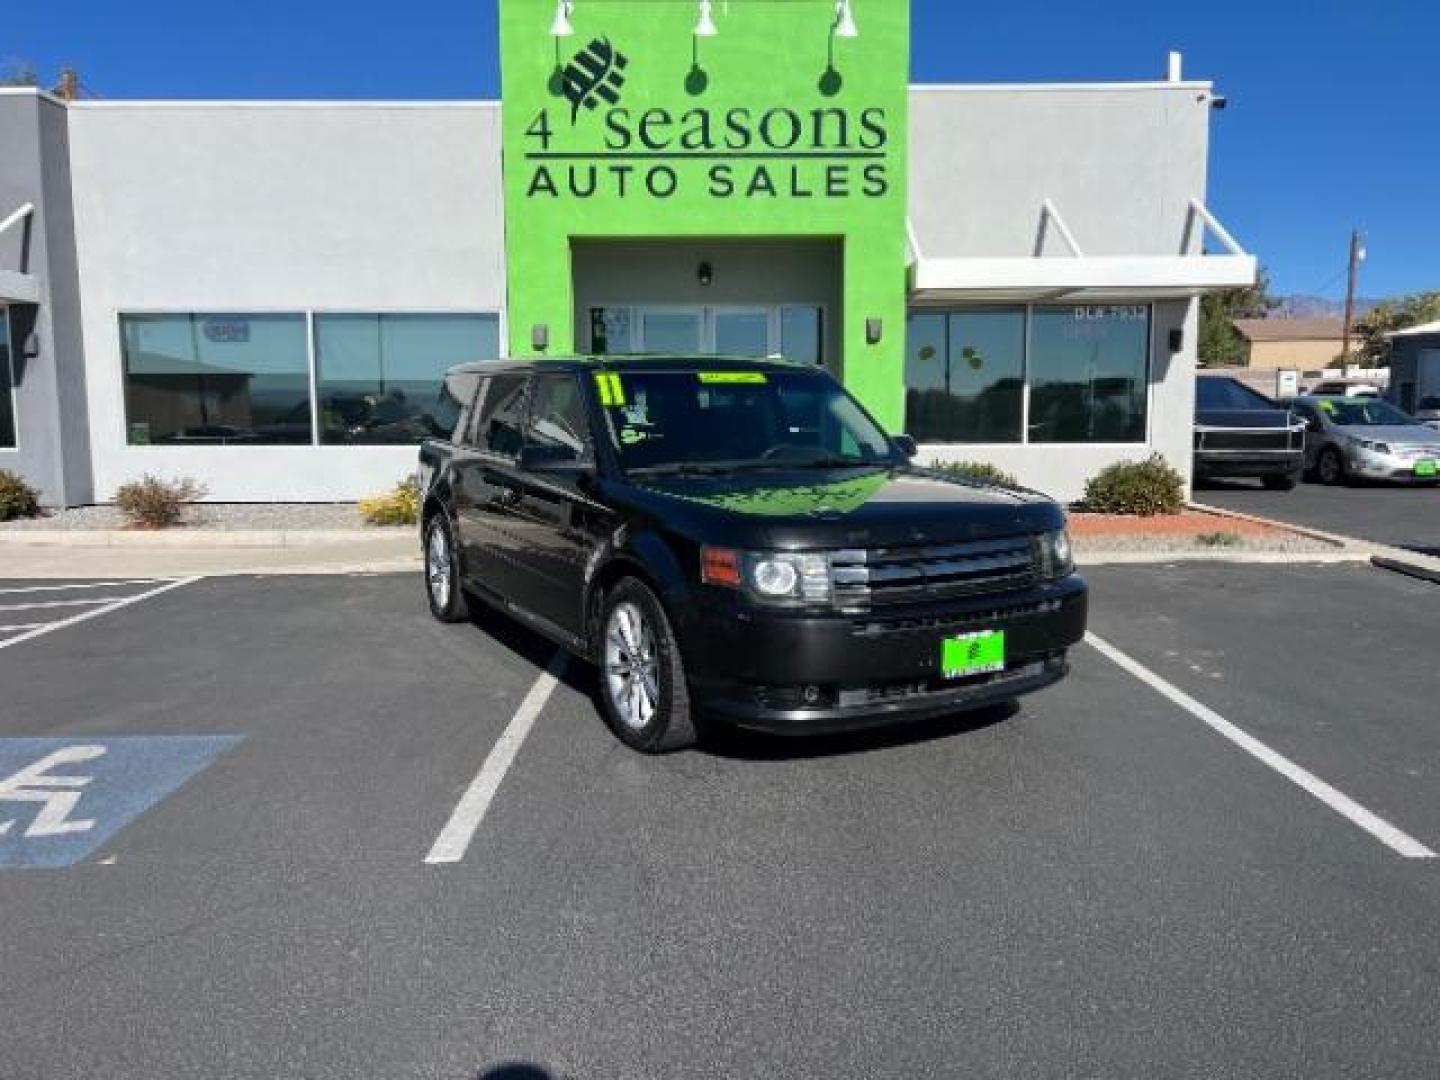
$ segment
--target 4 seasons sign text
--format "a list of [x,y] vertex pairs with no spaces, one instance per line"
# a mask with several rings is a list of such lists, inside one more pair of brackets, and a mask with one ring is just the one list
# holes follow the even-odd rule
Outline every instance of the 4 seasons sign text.
[[737,106],[719,109],[698,105],[682,109],[628,107],[621,101],[629,59],[605,41],[591,42],[559,76],[557,108],[542,107],[525,130],[526,197],[533,199],[645,198],[667,199],[696,189],[713,199],[878,199],[891,192],[888,165],[890,123],[884,107],[850,108],[832,104],[811,108]]

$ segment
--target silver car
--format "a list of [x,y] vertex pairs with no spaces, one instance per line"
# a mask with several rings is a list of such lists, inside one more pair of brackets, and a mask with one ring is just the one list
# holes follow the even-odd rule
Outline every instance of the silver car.
[[1382,400],[1332,395],[1311,395],[1295,399],[1291,409],[1306,422],[1306,431],[1305,468],[1324,484],[1337,484],[1349,478],[1427,483],[1440,482],[1440,431],[1427,426]]

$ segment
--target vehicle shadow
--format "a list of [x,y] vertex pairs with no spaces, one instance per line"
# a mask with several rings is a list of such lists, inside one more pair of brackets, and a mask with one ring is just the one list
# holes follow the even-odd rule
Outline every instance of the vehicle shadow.
[[[983,708],[920,721],[900,721],[867,730],[827,735],[775,736],[738,729],[722,722],[703,721],[699,752],[739,761],[771,762],[812,759],[865,753],[970,734],[1009,720],[1020,710],[1016,703],[1003,703]],[[558,646],[487,603],[472,599],[470,623],[498,645],[527,660],[540,671],[549,666]],[[593,665],[571,657],[559,680],[594,704],[596,725],[603,725],[598,702],[598,674]]]
[[475,1080],[573,1080],[573,1078],[549,1070],[533,1063],[516,1061],[501,1063],[487,1067],[476,1074]]
[[971,734],[1006,722],[1019,713],[1019,705],[1012,701],[978,709],[924,720],[900,721],[861,731],[820,735],[769,735],[713,723],[707,725],[700,750],[715,756],[740,761],[765,762],[794,761],[862,754]]
[[[474,598],[470,598],[470,624],[497,644],[525,659],[541,670],[547,668],[559,648],[552,642],[491,605]],[[596,686],[595,674],[591,666],[571,657],[560,677],[561,682],[580,693],[593,698]]]

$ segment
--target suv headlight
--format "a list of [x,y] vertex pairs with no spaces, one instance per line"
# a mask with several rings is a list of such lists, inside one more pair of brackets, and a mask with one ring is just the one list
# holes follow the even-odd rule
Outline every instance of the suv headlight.
[[827,555],[814,553],[746,552],[706,547],[702,551],[702,578],[706,583],[742,588],[758,601],[776,604],[828,603],[831,598],[831,575]]
[[1063,578],[1073,573],[1075,568],[1070,540],[1066,528],[1056,531],[1044,533],[1036,537],[1036,557],[1040,575],[1043,580],[1052,581]]

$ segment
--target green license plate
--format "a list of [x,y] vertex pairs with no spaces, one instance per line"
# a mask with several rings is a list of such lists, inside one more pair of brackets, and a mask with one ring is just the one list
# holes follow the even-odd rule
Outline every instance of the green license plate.
[[944,678],[955,679],[1003,671],[1005,666],[1006,638],[1004,631],[983,631],[945,639],[941,645],[941,665]]
[[1440,470],[1440,463],[1435,460],[1417,460],[1413,465],[1414,475],[1421,477],[1435,477]]

